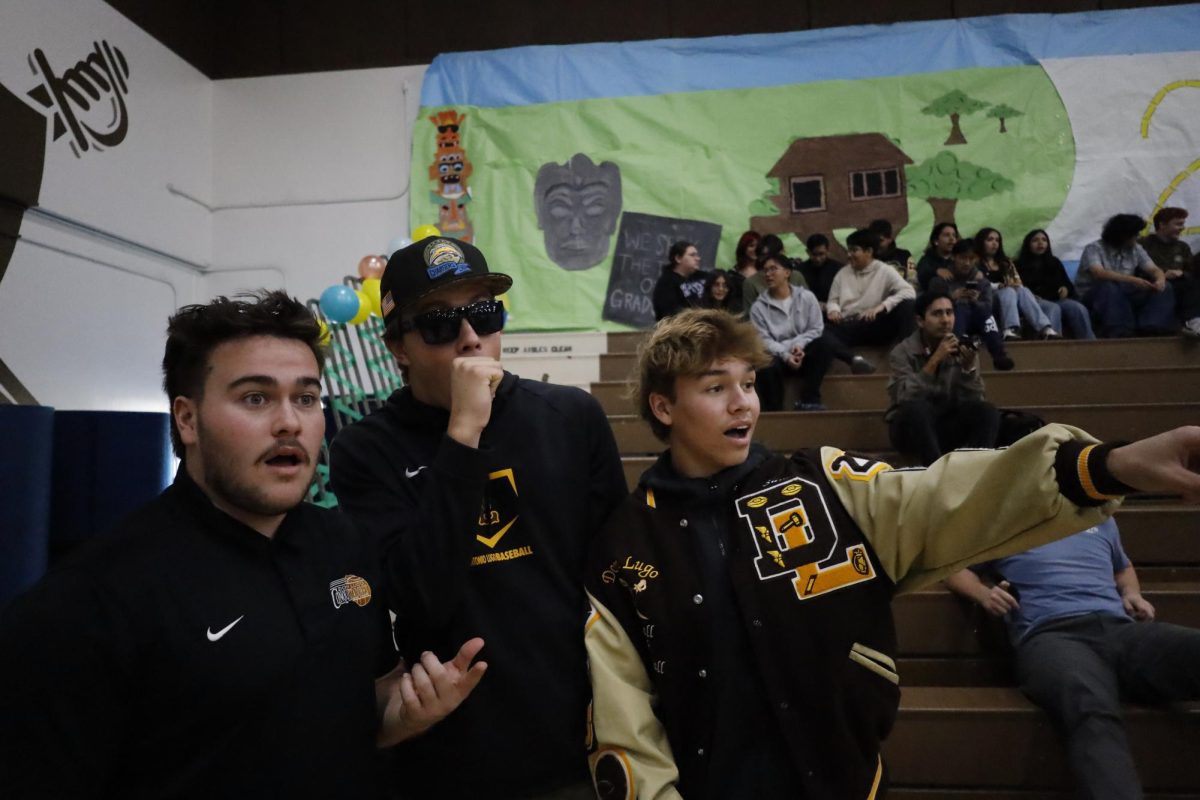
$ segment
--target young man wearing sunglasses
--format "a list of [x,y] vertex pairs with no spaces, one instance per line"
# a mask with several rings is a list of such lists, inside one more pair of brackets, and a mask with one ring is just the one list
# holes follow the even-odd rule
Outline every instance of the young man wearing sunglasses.
[[586,605],[581,583],[588,542],[626,492],[618,451],[600,404],[582,390],[522,379],[504,370],[499,360],[504,312],[496,297],[512,285],[510,276],[490,272],[483,254],[470,244],[433,236],[392,254],[381,282],[386,344],[405,373],[406,386],[392,395],[382,409],[340,432],[331,449],[331,480],[342,507],[372,530],[382,544],[396,639],[403,656],[453,651],[465,631],[476,632],[488,641],[488,677],[461,708],[435,730],[399,748],[398,776],[406,795],[590,798],[583,727],[590,695],[578,625]]

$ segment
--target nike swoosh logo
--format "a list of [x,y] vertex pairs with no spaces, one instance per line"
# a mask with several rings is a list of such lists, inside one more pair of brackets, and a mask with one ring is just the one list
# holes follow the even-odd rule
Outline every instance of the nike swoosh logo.
[[405,468],[406,478],[410,479],[416,476],[420,472],[426,468],[426,466],[421,466],[414,469]]
[[208,642],[216,642],[224,636],[245,617],[243,615],[234,620],[221,630],[215,633],[212,632],[211,628],[208,628],[207,633]]

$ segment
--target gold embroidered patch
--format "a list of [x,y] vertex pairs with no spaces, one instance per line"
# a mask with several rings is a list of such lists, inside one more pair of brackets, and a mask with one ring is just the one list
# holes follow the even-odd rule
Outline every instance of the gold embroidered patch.
[[359,576],[348,574],[344,578],[331,582],[329,587],[333,604],[335,609],[352,602],[359,607],[365,607],[372,600],[372,591],[368,582]]

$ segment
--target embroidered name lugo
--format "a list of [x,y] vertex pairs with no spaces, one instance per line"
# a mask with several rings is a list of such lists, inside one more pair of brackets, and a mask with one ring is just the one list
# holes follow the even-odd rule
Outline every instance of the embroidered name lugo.
[[635,572],[641,578],[658,578],[659,572],[654,565],[639,560],[635,560],[628,555],[621,569]]
[[736,502],[737,512],[746,524],[759,555],[754,562],[761,581],[790,576],[799,599],[804,600],[875,578],[875,572],[863,544],[843,546],[824,499],[816,485],[800,478],[795,478],[739,498]]

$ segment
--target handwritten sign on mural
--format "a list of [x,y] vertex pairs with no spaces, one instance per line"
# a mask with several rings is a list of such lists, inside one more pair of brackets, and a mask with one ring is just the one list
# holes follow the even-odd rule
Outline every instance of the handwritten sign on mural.
[[679,219],[625,211],[621,219],[602,315],[603,319],[639,327],[648,327],[655,323],[651,300],[655,284],[668,260],[668,252],[672,244],[681,240],[692,242],[701,254],[701,270],[709,271],[713,269],[722,227],[716,224],[697,220]]

